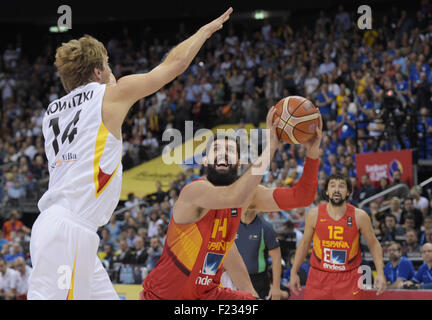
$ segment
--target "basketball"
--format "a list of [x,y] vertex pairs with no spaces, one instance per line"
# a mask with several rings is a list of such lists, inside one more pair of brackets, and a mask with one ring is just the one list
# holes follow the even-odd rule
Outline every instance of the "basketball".
[[279,116],[280,120],[276,130],[279,139],[290,144],[298,144],[306,142],[315,135],[316,126],[318,126],[320,121],[318,108],[315,107],[312,102],[305,98],[300,96],[289,96],[279,101],[275,106],[276,111],[273,117],[274,122]]

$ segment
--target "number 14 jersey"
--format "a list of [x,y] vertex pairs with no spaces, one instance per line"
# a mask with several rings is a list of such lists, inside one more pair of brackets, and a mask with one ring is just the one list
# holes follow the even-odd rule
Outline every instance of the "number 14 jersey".
[[347,203],[347,208],[344,216],[337,221],[330,217],[327,210],[327,204],[323,204],[318,207],[318,214],[313,239],[313,248],[310,260],[311,266],[322,271],[335,272],[346,271],[351,270],[360,266],[362,259],[359,240],[360,235],[355,218],[355,207]]
[[111,134],[102,122],[102,103],[105,91],[106,85],[94,82],[76,88],[65,96],[50,103],[44,115],[43,124],[43,133],[45,141],[45,150],[48,162],[50,176],[48,189],[39,201],[38,205],[41,212],[56,204],[68,209],[81,218],[99,226],[105,225],[108,221],[118,203],[121,191],[122,171],[121,159],[122,155],[122,140],[115,137]]

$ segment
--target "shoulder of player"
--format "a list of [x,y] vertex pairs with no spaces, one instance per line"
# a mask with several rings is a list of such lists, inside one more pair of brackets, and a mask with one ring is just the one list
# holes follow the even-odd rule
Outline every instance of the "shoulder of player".
[[180,191],[178,200],[179,199],[180,201],[182,196],[184,197],[185,195],[188,196],[192,193],[196,195],[196,191],[200,188],[212,186],[212,185],[208,180],[204,179],[196,179],[198,180],[194,180],[183,186],[183,187]]
[[355,207],[355,214],[356,218],[358,217],[363,218],[368,217],[369,219],[369,215],[365,210]]

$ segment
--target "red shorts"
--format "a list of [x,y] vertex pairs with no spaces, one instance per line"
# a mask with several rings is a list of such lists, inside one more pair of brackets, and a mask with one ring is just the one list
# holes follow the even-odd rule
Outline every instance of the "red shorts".
[[[216,286],[208,291],[203,295],[196,298],[188,297],[186,296],[182,296],[177,299],[182,300],[257,300],[254,296],[249,293],[244,292]],[[141,300],[163,300],[163,298],[159,297],[148,290],[144,289],[141,293]]]
[[306,300],[361,300],[364,292],[359,286],[358,282],[362,274],[358,272],[357,268],[343,272],[327,272],[311,267],[309,271],[304,298]]

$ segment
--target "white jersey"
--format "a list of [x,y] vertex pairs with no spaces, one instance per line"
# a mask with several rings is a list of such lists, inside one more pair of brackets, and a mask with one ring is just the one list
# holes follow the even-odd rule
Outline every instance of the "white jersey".
[[43,123],[43,133],[45,140],[45,149],[50,173],[49,188],[39,201],[38,205],[41,212],[55,204],[64,207],[80,218],[85,219],[90,223],[99,226],[105,225],[109,220],[119,200],[121,190],[122,172],[122,140],[115,137],[111,134],[102,122],[102,103],[106,86],[98,83],[93,82],[75,89],[65,96],[50,103],[44,116]]

